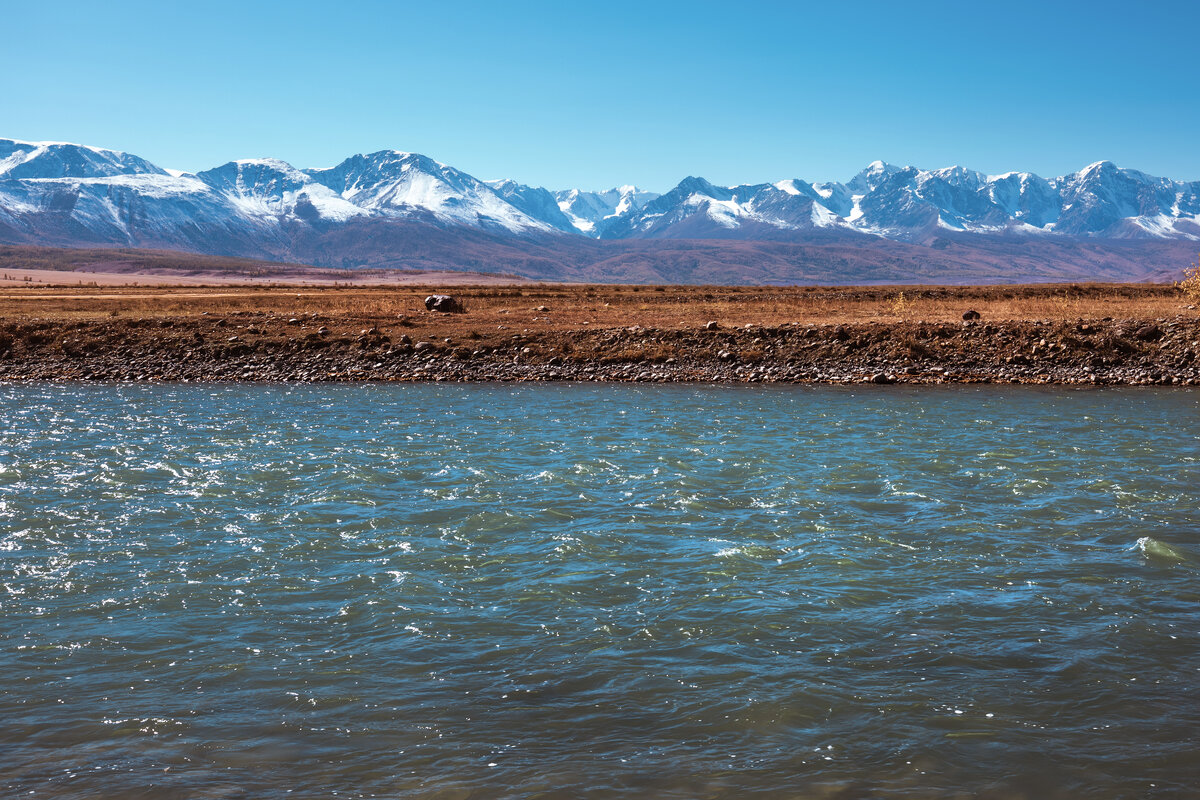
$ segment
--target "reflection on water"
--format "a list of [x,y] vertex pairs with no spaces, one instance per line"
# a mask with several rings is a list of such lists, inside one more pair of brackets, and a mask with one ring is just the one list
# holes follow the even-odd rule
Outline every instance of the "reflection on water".
[[1132,391],[555,386],[0,386],[0,778],[4,796],[175,798],[288,797],[1185,797],[1200,781],[1200,534],[1194,487],[1200,486],[1200,396],[1186,391]]

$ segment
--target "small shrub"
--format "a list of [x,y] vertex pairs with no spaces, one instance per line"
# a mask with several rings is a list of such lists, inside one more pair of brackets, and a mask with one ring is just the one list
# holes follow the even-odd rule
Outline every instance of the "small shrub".
[[1196,265],[1185,269],[1183,273],[1183,278],[1177,285],[1186,298],[1194,302],[1200,300],[1200,257],[1199,257]]

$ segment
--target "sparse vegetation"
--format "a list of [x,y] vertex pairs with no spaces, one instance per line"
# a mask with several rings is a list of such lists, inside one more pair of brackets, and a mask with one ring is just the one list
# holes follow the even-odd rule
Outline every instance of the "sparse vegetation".
[[1187,299],[1193,302],[1200,302],[1200,256],[1198,256],[1197,264],[1184,270],[1183,278],[1177,285]]
[[[743,326],[840,325],[894,318],[902,296],[904,320],[915,323],[960,324],[964,308],[979,310],[983,323],[1017,320],[1078,320],[1163,318],[1179,313],[1179,292],[1174,286],[1147,284],[1075,284],[1063,286],[943,287],[757,287],[667,286],[648,295],[623,286],[540,285],[524,291],[502,286],[454,287],[453,294],[468,304],[468,314],[436,314],[425,311],[423,299],[440,288],[425,286],[371,287],[79,287],[13,287],[0,291],[0,317],[11,320],[29,317],[66,321],[111,317],[185,320],[204,315],[214,319],[274,315],[286,320],[339,322],[356,330],[374,326],[385,332],[407,327],[427,337],[469,339],[472,330],[484,341],[518,333],[639,326],[661,329],[699,329],[713,319],[724,329]],[[514,294],[531,297],[554,310],[543,315],[511,306]]]

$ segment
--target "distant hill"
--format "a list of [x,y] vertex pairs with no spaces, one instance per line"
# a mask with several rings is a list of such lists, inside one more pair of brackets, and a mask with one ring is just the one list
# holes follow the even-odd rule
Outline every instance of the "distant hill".
[[8,283],[25,282],[74,284],[91,282],[104,276],[100,283],[107,285],[136,283],[150,276],[165,279],[149,281],[154,284],[257,283],[302,283],[325,284],[339,283],[380,284],[451,283],[502,283],[525,282],[522,278],[508,274],[479,272],[373,269],[346,270],[289,263],[168,251],[121,248],[76,248],[0,245],[0,266]]

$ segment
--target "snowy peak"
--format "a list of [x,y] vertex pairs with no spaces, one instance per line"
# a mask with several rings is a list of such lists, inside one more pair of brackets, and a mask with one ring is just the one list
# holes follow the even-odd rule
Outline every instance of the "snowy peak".
[[[381,185],[394,186],[397,182],[410,181],[417,175],[425,175],[442,180],[450,168],[423,155],[393,150],[385,150],[367,154],[358,154],[348,157],[337,165],[327,169],[310,169],[305,171],[311,178],[345,197],[350,197],[363,192],[376,192]],[[458,177],[450,174],[450,180],[454,181]]]
[[327,187],[317,183],[307,174],[284,161],[276,159],[245,159],[227,163],[219,167],[198,173],[196,177],[218,192],[242,214],[254,218],[297,218],[312,223],[322,220],[345,221],[356,216],[364,216],[366,212],[337,195]]
[[[758,184],[729,187],[717,186],[703,178],[692,176],[685,179],[669,192],[645,204],[641,209],[609,220],[600,232],[601,238],[729,238],[774,237],[781,232],[794,232],[835,225],[839,216],[826,205],[835,194],[833,190],[819,192],[810,184],[798,179],[792,179],[772,184]],[[832,205],[842,205],[845,193],[841,191]]]
[[197,177],[219,191],[249,196],[260,195],[279,196],[285,192],[299,190],[313,183],[311,177],[284,161],[275,159],[244,159],[230,162],[215,168],[197,173]]
[[543,222],[560,231],[569,232],[576,232],[576,227],[572,219],[568,217],[560,207],[556,196],[545,188],[528,186],[511,180],[485,181],[500,197],[520,211],[532,218]]
[[1119,168],[1110,161],[1099,161],[1076,173],[1057,179],[1055,184],[1061,199],[1061,213],[1055,231],[1075,235],[1098,234],[1118,238],[1173,235],[1175,218],[1192,216],[1191,223],[1195,224],[1194,213],[1188,215],[1179,208],[1177,200],[1185,185],[1161,178],[1155,178],[1139,171]]
[[902,168],[877,160],[870,164],[845,185],[855,194],[866,194],[874,190],[892,175],[902,170]]
[[927,172],[918,172],[918,181],[923,182],[936,181],[955,188],[975,191],[987,181],[987,177],[981,173],[959,166],[954,166]]
[[428,219],[443,224],[463,224],[488,228],[501,228],[511,232],[550,231],[553,226],[532,217],[505,200],[489,185],[463,172],[422,155],[391,150],[352,156],[333,168],[305,171],[316,182],[328,188],[345,200],[364,210],[388,216]]
[[17,179],[51,179],[74,178],[87,179],[140,174],[166,175],[164,170],[139,157],[127,153],[68,143],[50,142],[31,142],[9,139],[0,139],[0,180]]
[[1057,222],[1060,206],[1058,194],[1050,182],[1030,173],[1011,172],[988,178],[986,191],[988,199],[1006,215],[1019,223],[1040,229]]
[[675,189],[668,195],[685,195],[689,197],[704,197],[722,200],[728,200],[732,198],[732,190],[715,186],[705,179],[700,177],[689,176],[681,181]]
[[651,200],[638,209],[606,218],[597,231],[601,238],[619,238],[652,236],[665,233],[667,229],[687,218],[698,214],[710,218],[723,228],[738,227],[734,220],[739,214],[737,204],[732,202],[734,190],[715,186],[703,178],[688,176],[669,192]]
[[569,220],[576,230],[587,235],[599,235],[599,229],[607,219],[627,216],[640,210],[649,202],[659,197],[657,193],[644,191],[633,185],[626,185],[604,191],[592,192],[575,189],[558,191],[555,195],[558,207]]
[[839,214],[831,208],[838,204],[831,200],[833,192],[822,194],[813,185],[798,179],[792,179],[769,185],[753,185],[734,187],[734,197],[744,203],[746,216],[757,222],[785,230],[807,230],[817,227],[828,227],[837,223]]

